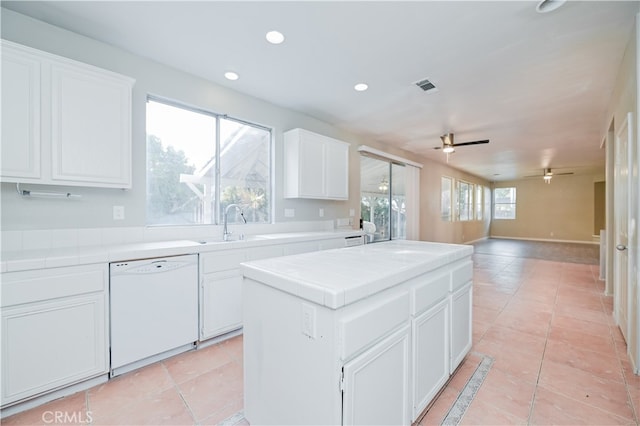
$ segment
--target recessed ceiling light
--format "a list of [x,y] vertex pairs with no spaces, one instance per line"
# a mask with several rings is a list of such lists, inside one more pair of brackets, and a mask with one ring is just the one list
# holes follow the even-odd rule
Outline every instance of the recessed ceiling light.
[[540,13],[546,13],[551,12],[559,8],[563,5],[565,4],[566,0],[541,0],[536,7],[536,11]]
[[224,76],[229,80],[234,81],[238,79],[239,77],[239,75],[237,73],[229,71],[230,72],[225,72]]
[[266,37],[267,41],[273,44],[281,44],[284,40],[285,38],[283,34],[278,31],[273,30],[275,31],[270,31],[266,33]]
[[368,85],[364,83],[359,83],[355,85],[354,88],[357,91],[365,91],[368,89]]

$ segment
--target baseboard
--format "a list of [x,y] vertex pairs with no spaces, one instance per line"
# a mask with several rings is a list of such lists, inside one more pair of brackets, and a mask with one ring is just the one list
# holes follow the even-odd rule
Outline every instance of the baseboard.
[[513,237],[492,235],[488,238],[495,239],[508,239],[512,240],[533,241],[547,242],[564,243],[571,243],[584,244],[599,245],[599,242],[578,240],[573,240],[551,239],[545,239],[525,237]]
[[491,237],[486,236],[485,237],[479,238],[474,240],[463,242],[463,244],[471,244],[486,240],[490,238]]

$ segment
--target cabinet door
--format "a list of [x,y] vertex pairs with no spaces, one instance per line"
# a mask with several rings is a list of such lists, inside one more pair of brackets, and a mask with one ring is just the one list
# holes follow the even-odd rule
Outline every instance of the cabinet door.
[[96,186],[126,188],[131,187],[131,86],[130,82],[93,68],[72,64],[53,62],[51,70],[51,109],[52,177],[53,181],[68,181],[89,186]]
[[1,97],[2,109],[1,120],[2,124],[1,135],[2,146],[1,173],[3,181],[16,181],[15,178],[39,178],[41,173],[40,166],[40,114],[41,90],[40,86],[41,72],[41,62],[35,57],[2,43],[2,70]]
[[205,275],[202,281],[201,314],[201,319],[200,340],[211,338],[242,327],[242,276],[237,268],[229,271],[214,273]]
[[464,358],[472,346],[472,283],[470,282],[466,285],[451,295],[451,357],[450,372],[453,373],[457,367]]
[[449,361],[449,299],[445,299],[413,320],[413,371],[412,375],[414,379],[413,386],[413,414],[412,421],[416,420],[446,382],[450,376]]
[[325,146],[325,165],[326,187],[326,196],[331,199],[348,199],[349,166],[348,162],[349,148],[349,144],[328,140]]
[[108,372],[105,314],[105,296],[102,292],[47,302],[22,305],[2,309],[2,405],[13,402],[50,390]]
[[343,424],[348,425],[356,424],[361,425],[407,425],[411,424],[409,410],[410,404],[409,389],[410,325],[406,325],[376,345],[353,360],[344,365],[343,370],[344,377],[343,398]]
[[299,195],[303,197],[316,198],[323,198],[325,191],[325,171],[324,169],[325,147],[321,139],[314,135],[306,133],[300,136],[299,145]]

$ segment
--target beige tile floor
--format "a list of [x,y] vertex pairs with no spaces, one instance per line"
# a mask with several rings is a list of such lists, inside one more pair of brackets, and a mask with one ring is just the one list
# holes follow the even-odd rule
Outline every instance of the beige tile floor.
[[[474,345],[471,352],[421,421],[420,425],[440,424],[480,362],[479,353],[494,358],[493,365],[460,423],[469,425],[492,424],[638,425],[640,413],[640,378],[631,373],[622,336],[611,317],[612,299],[603,295],[604,285],[598,278],[598,266],[499,254],[475,253],[474,258]],[[117,378],[107,383],[2,420],[2,425],[51,424],[51,413],[59,412],[88,414],[95,425],[140,425],[144,424],[201,425],[219,424],[237,413],[243,407],[242,358],[242,336],[220,344],[183,354]]]

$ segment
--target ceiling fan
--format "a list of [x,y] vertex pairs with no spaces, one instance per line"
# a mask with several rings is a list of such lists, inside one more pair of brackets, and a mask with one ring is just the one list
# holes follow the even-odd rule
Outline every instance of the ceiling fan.
[[[544,168],[543,170],[543,174],[542,176],[545,183],[550,183],[553,176],[570,175],[575,174],[572,172],[556,173],[552,172],[552,168]],[[538,177],[541,175],[531,175],[529,176],[525,176],[525,178]]]
[[454,143],[454,133],[448,133],[440,137],[442,141],[442,146],[434,147],[435,150],[441,149],[447,154],[455,152],[455,147],[462,146],[471,145],[486,144],[490,142],[489,140],[481,140],[473,141],[458,143]]

